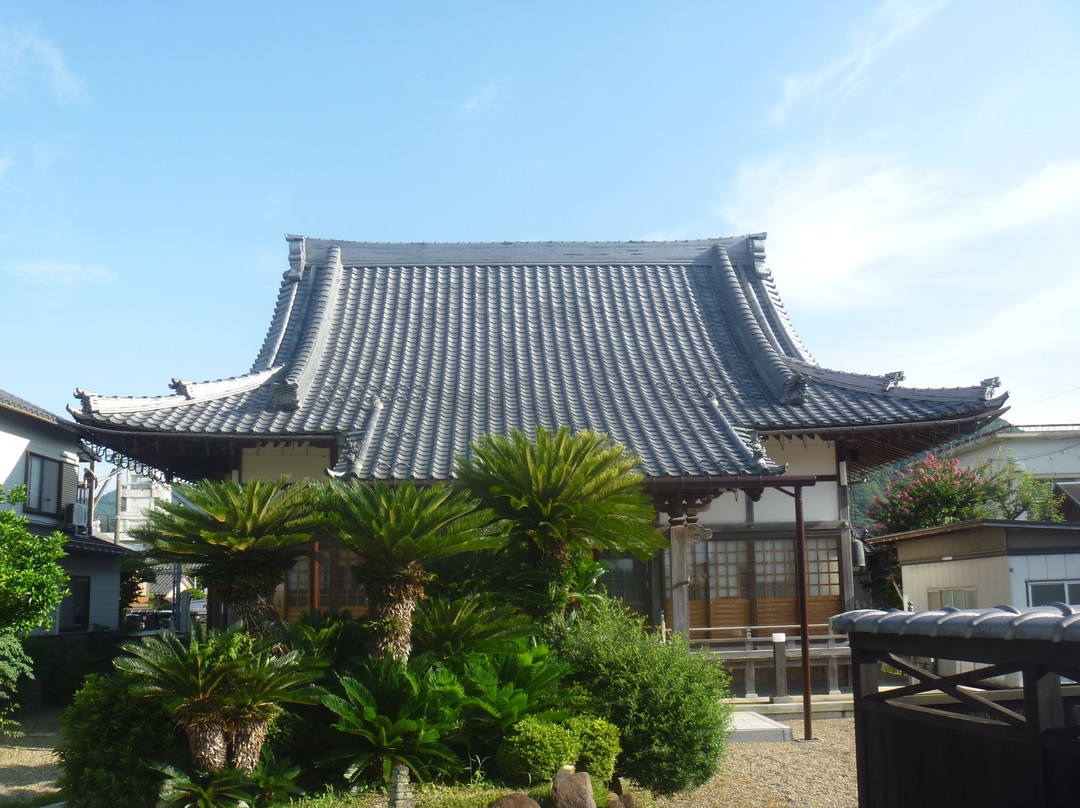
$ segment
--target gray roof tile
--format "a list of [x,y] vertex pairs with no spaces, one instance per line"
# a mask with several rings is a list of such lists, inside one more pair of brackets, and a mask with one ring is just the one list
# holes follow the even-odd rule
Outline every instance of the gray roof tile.
[[361,476],[380,478],[447,478],[456,456],[485,432],[566,425],[606,432],[638,453],[648,476],[758,475],[781,471],[755,449],[757,432],[917,423],[997,412],[1002,399],[988,400],[985,386],[931,391],[888,388],[888,378],[843,373],[818,367],[794,332],[764,262],[763,234],[736,238],[674,242],[443,244],[370,244],[290,237],[290,268],[284,276],[269,330],[249,374],[209,383],[173,382],[178,395],[144,398],[110,398],[79,390],[83,408],[72,412],[81,423],[101,428],[182,435],[296,438],[350,436],[362,443]]

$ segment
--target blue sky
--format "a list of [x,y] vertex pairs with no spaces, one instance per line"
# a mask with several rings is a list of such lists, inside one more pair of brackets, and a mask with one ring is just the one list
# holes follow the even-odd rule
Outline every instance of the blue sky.
[[769,231],[767,258],[797,331],[821,365],[857,372],[907,371],[907,385],[957,387],[1000,375],[1018,423],[1080,423],[1080,225],[1080,4],[1066,0],[917,2],[421,3],[35,3],[0,2],[0,387],[60,413],[77,386],[110,395],[163,395],[172,376],[202,381],[246,372],[266,331],[287,255],[284,233],[370,241],[446,241],[680,239]]

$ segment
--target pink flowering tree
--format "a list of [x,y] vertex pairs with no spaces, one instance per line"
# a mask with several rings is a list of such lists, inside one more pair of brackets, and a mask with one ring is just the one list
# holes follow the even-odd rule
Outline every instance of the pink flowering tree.
[[887,484],[884,495],[875,497],[866,509],[866,516],[874,523],[874,532],[882,535],[976,519],[1016,519],[1022,516],[1039,521],[1062,521],[1060,498],[1055,498],[1051,481],[1038,481],[1011,457],[988,459],[971,468],[965,468],[955,459],[942,460],[931,453],[911,465],[907,471],[898,472]]

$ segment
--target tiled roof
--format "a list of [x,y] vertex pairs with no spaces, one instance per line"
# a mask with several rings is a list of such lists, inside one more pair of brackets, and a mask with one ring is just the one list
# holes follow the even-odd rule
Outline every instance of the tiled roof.
[[935,637],[1036,640],[1059,642],[1080,642],[1080,609],[1063,604],[1055,604],[1050,606],[1021,609],[1006,605],[988,609],[960,610],[950,606],[938,611],[907,612],[903,611],[855,610],[832,617],[832,630],[848,632]]
[[70,422],[40,407],[5,390],[0,389],[0,407],[27,415],[37,419],[66,429],[73,430],[75,426]]
[[249,373],[228,379],[199,383],[173,379],[174,395],[144,398],[110,398],[79,390],[83,408],[71,411],[79,422],[108,430],[154,434],[311,439],[338,435],[344,446],[340,468],[368,478],[447,478],[455,456],[485,432],[566,425],[606,432],[641,455],[647,476],[767,475],[781,471],[756,444],[757,433],[922,423],[977,418],[999,411],[1003,399],[989,396],[994,382],[947,390],[913,390],[897,386],[900,375],[866,376],[828,370],[816,365],[791,326],[764,260],[763,234],[733,238],[674,242],[436,244],[369,244],[290,237],[290,269],[285,273],[269,331]]
[[31,522],[26,525],[27,531],[33,535],[45,537],[57,532],[63,533],[66,537],[64,544],[65,549],[69,554],[73,552],[112,555],[121,556],[130,554],[132,550],[95,536],[75,533],[71,528],[66,526],[62,528]]

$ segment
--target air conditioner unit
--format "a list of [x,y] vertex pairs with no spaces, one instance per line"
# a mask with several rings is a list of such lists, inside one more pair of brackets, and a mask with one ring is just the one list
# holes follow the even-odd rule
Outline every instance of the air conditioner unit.
[[64,521],[66,525],[81,526],[86,527],[87,517],[87,505],[84,503],[68,503],[64,509]]

